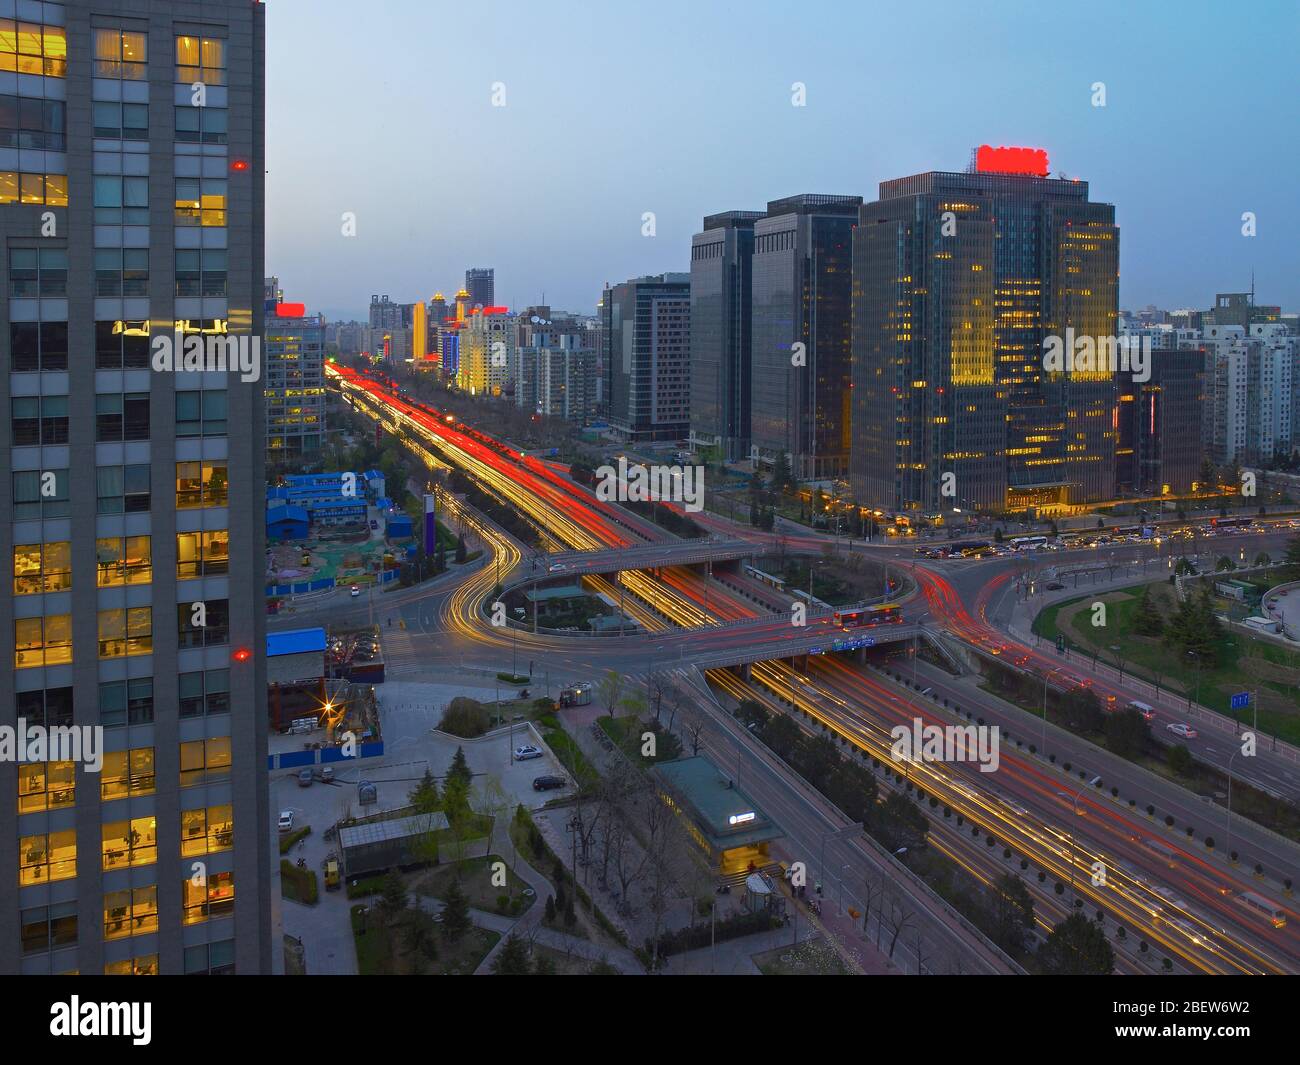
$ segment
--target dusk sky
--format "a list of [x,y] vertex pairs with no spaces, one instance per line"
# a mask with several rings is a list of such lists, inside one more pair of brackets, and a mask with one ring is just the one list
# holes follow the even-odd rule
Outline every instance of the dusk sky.
[[[279,275],[287,296],[327,315],[365,318],[371,292],[406,303],[459,289],[467,266],[495,266],[497,302],[516,308],[545,299],[555,309],[592,313],[602,285],[642,274],[689,269],[689,240],[707,214],[804,192],[876,195],[878,181],[929,170],[963,170],[978,143],[1045,147],[1053,171],[1090,181],[1092,199],[1114,203],[1121,232],[1121,306],[1209,307],[1216,291],[1245,291],[1254,270],[1259,301],[1300,310],[1300,67],[1300,2],[1143,2],[847,3],[677,0],[643,4],[490,2],[457,5],[419,0],[270,0],[267,4],[267,272]],[[807,106],[791,106],[793,82],[806,84]],[[1242,213],[1256,214],[1257,236],[1242,236]],[[342,236],[343,212],[356,213],[356,237]],[[642,236],[642,214],[655,212],[657,235]],[[1094,82],[1105,84],[1106,107],[1091,106]],[[505,107],[492,106],[495,82],[505,84]]]

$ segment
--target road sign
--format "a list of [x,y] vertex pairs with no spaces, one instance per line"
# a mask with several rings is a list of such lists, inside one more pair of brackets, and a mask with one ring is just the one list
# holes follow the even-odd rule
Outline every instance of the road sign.
[[1250,696],[1250,692],[1238,692],[1231,695],[1231,710],[1245,709],[1249,706]]

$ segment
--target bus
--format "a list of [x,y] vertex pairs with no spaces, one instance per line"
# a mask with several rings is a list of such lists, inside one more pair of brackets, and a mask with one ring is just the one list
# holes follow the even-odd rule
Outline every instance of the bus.
[[946,548],[947,557],[961,557],[965,558],[980,557],[993,551],[992,545],[986,541],[962,541],[949,544]]
[[866,608],[834,611],[833,622],[837,627],[852,628],[898,623],[903,621],[901,607],[897,604],[886,604]]
[[1215,529],[1234,528],[1247,528],[1253,525],[1253,519],[1246,517],[1228,518],[1220,517],[1216,517],[1211,519],[1211,527]]
[[1267,920],[1276,928],[1282,928],[1286,926],[1287,919],[1285,911],[1260,895],[1252,892],[1244,892],[1236,896],[1235,901],[1256,915]]
[[1010,540],[1010,546],[1015,550],[1035,550],[1041,548],[1047,544],[1047,537],[1039,535],[1014,538]]
[[1177,864],[1178,855],[1176,851],[1155,839],[1143,839],[1142,844],[1148,851],[1157,856],[1170,868],[1174,868]]

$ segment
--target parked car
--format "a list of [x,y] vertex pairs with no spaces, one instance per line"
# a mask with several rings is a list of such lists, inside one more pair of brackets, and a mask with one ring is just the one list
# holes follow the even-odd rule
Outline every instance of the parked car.
[[325,884],[326,890],[337,890],[341,885],[339,863],[337,857],[332,853],[325,858],[323,863]]
[[304,767],[297,772],[297,782],[300,787],[309,787],[313,781],[313,773],[312,769],[308,767]]
[[551,775],[543,775],[534,779],[532,786],[535,791],[541,791],[562,789],[567,786],[566,780],[562,777]]
[[293,830],[294,822],[294,813],[290,810],[285,810],[280,812],[278,819],[278,830],[281,832],[289,832]]
[[361,591],[358,585],[352,585],[350,588],[350,597],[360,597]]
[[513,753],[514,759],[518,761],[529,760],[542,757],[543,752],[536,745],[523,745],[516,748]]
[[1051,591],[1062,590],[1065,586],[1059,582],[1054,581],[1046,584],[1046,589]]
[[379,527],[377,520],[371,520],[369,523],[370,528],[373,530],[377,530]]
[[1166,726],[1168,730],[1176,735],[1186,739],[1193,739],[1197,738],[1198,734],[1197,730],[1185,723],[1179,722],[1175,722]]
[[322,782],[328,782],[333,781],[334,771],[332,766],[323,766],[320,771],[320,778]]

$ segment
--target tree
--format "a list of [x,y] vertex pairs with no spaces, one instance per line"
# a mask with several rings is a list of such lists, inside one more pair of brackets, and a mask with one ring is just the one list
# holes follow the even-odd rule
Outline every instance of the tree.
[[1168,766],[1176,775],[1186,777],[1191,775],[1194,768],[1194,761],[1187,747],[1183,745],[1173,745],[1167,749],[1166,759]]
[[556,905],[554,896],[548,896],[546,900],[545,909],[545,919],[547,923],[554,923],[557,915]]
[[440,808],[440,799],[436,779],[432,776],[431,771],[426,767],[424,774],[418,783],[408,794],[408,802],[415,808],[418,813],[430,813]]
[[1103,929],[1081,914],[1075,912],[1055,927],[1038,953],[1038,959],[1045,973],[1055,975],[1110,975],[1114,967],[1114,954]]
[[610,669],[597,683],[596,692],[601,704],[605,707],[607,715],[613,717],[622,697],[624,683],[622,676]]
[[455,560],[458,564],[466,562],[467,557],[467,552],[464,534],[460,533],[457,538],[457,543],[455,551]]
[[511,933],[491,964],[492,972],[497,975],[532,975],[527,944],[517,934]]
[[1215,568],[1215,572],[1222,572],[1235,570],[1235,564],[1227,555],[1222,555],[1217,560]]
[[1218,476],[1216,468],[1211,459],[1207,456],[1202,461],[1198,478],[1198,485],[1203,490],[1215,487],[1217,486]]
[[390,872],[382,879],[379,907],[390,923],[396,920],[407,908],[409,904],[409,897],[405,886],[399,875],[395,872]]
[[448,942],[457,942],[472,926],[468,900],[457,881],[453,879],[445,894],[441,926],[443,935]]
[[447,783],[454,779],[463,782],[467,790],[471,783],[473,774],[469,767],[462,747],[458,746],[447,773]]
[[436,941],[433,932],[433,923],[429,915],[422,911],[412,911],[404,927],[403,939],[404,945],[411,958],[413,968],[422,968],[424,962],[435,960],[437,956]]
[[1271,565],[1272,560],[1268,552],[1261,551],[1254,557],[1253,564],[1256,567],[1265,567]]
[[1126,709],[1106,716],[1103,729],[1106,739],[1107,748],[1122,757],[1135,758],[1144,751],[1150,739],[1150,727],[1139,711],[1132,709]]
[[1287,565],[1296,569],[1300,569],[1300,534],[1298,534],[1287,541],[1284,560]]
[[1151,637],[1158,636],[1164,627],[1164,619],[1151,594],[1150,585],[1144,587],[1135,612],[1133,623],[1134,630],[1138,635]]
[[1021,878],[1013,873],[1006,873],[992,886],[995,939],[1004,949],[1014,953],[1024,949],[1024,936],[1035,927],[1034,901]]

